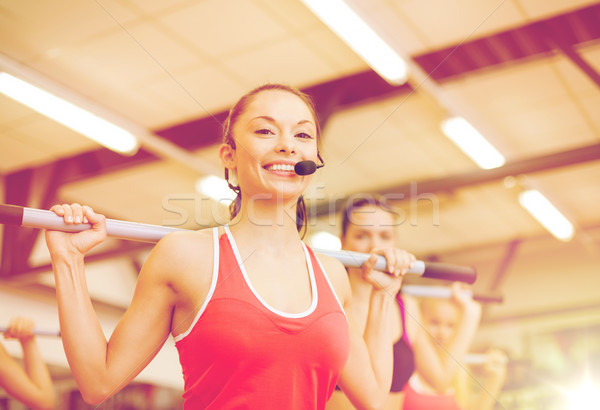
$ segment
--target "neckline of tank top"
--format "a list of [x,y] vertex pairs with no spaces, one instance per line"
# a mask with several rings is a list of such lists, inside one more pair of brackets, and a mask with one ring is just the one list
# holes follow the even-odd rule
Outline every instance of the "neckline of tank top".
[[252,284],[247,273],[236,242],[230,230],[228,225],[224,225],[224,229],[245,282],[248,287],[257,299],[265,308],[281,317],[296,319],[308,316],[316,309],[318,302],[318,294],[313,264],[306,246],[301,240],[304,251],[306,264],[308,269],[312,295],[312,301],[310,306],[305,311],[297,313],[291,313],[282,311],[271,306],[261,297]]

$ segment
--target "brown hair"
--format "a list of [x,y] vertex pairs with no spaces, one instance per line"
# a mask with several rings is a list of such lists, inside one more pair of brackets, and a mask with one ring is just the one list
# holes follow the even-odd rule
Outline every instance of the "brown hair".
[[341,236],[345,237],[348,227],[351,222],[351,216],[354,211],[363,207],[370,206],[376,206],[392,214],[395,219],[398,213],[387,202],[384,198],[378,195],[370,195],[356,198],[350,198],[346,203],[342,211],[342,219],[341,224],[342,232]]
[[[258,87],[250,91],[241,97],[235,105],[230,109],[229,114],[223,125],[223,143],[230,145],[233,149],[237,149],[233,135],[233,129],[240,115],[242,115],[246,108],[260,92],[270,90],[276,90],[285,91],[294,94],[304,102],[311,112],[315,123],[317,144],[320,140],[320,132],[321,132],[315,107],[310,96],[306,94],[294,87],[285,84],[269,83]],[[296,223],[298,231],[303,239],[307,229],[307,217],[306,208],[303,196],[302,195],[298,198],[296,210]],[[228,184],[229,188],[236,192],[236,197],[229,207],[231,220],[238,214],[241,208],[241,188],[239,186],[233,186],[229,180],[229,170],[225,167],[225,178]]]

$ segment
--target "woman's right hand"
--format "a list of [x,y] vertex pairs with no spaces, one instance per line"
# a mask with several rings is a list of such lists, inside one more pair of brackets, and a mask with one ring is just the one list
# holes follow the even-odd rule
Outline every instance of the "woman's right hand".
[[470,286],[464,283],[460,282],[454,282],[451,286],[452,294],[452,298],[461,306],[463,313],[463,318],[470,317],[478,324],[480,319],[481,319],[482,309],[481,303],[473,299],[471,292],[467,292],[472,288]]
[[23,317],[13,317],[10,321],[8,327],[4,333],[4,337],[7,338],[19,339],[21,343],[34,337],[33,328],[34,330],[34,323],[31,319]]
[[48,248],[52,257],[74,255],[83,255],[92,248],[106,239],[106,220],[104,215],[95,213],[92,208],[88,206],[83,206],[75,203],[71,204],[54,205],[50,210],[59,216],[63,217],[66,224],[71,225],[75,224],[88,223],[92,225],[91,229],[75,233],[69,233],[53,230],[46,230],[45,236]]
[[484,365],[484,370],[487,375],[503,381],[506,377],[508,357],[504,352],[498,349],[490,349],[485,353],[486,359]]

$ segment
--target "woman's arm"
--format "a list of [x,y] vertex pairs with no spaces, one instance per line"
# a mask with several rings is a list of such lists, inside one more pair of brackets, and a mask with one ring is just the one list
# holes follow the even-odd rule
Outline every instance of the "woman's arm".
[[13,318],[5,334],[5,338],[18,338],[23,350],[24,370],[8,353],[0,343],[0,387],[4,388],[8,394],[29,407],[37,409],[52,409],[54,405],[54,393],[52,381],[47,367],[43,360],[33,333],[33,321],[25,318]]
[[507,370],[507,357],[505,353],[496,349],[492,349],[486,353],[486,361],[483,366],[484,376],[480,383],[479,392],[476,397],[473,404],[470,408],[474,410],[493,410],[497,402],[497,397],[503,386],[506,378]]
[[186,259],[179,234],[171,234],[161,240],[154,248],[140,272],[131,304],[119,322],[108,342],[97,318],[87,289],[84,266],[84,253],[106,237],[105,218],[88,208],[74,205],[51,208],[59,215],[64,216],[67,223],[89,220],[93,229],[74,234],[52,231],[46,231],[46,239],[51,256],[55,277],[61,334],[66,356],[77,384],[86,402],[96,404],[115,394],[132,380],[156,355],[168,337],[171,329],[171,320],[176,302],[176,294],[171,277],[181,276]]
[[[401,286],[401,276],[394,276],[372,270],[377,258],[374,254],[365,264],[364,271],[365,275],[375,286],[371,293],[368,316],[364,333],[360,331],[353,318],[352,313],[351,289],[346,271],[339,262],[328,262],[326,269],[330,277],[338,278],[333,282],[349,321],[350,343],[349,357],[340,377],[338,384],[356,408],[382,408],[390,389],[393,369],[393,342],[394,334],[393,329],[389,324],[394,315],[395,303],[395,296]],[[400,274],[405,273],[412,259],[408,258],[405,260],[401,258],[396,261],[392,261],[389,270]]]
[[391,318],[394,299],[383,291],[374,291],[371,296],[369,313],[365,330],[363,337],[351,314],[351,303],[347,302],[343,307],[349,319],[350,343],[350,351],[348,360],[340,377],[338,384],[349,399],[357,408],[382,408],[391,386],[393,366],[393,333],[390,327],[386,326]]
[[429,385],[440,394],[445,393],[451,385],[456,373],[459,369],[462,358],[466,355],[479,324],[481,313],[481,305],[459,289],[459,283],[453,285],[454,297],[458,302],[462,309],[461,319],[454,337],[447,347],[442,348],[422,327],[413,343],[413,349],[415,356],[415,364],[416,370]]

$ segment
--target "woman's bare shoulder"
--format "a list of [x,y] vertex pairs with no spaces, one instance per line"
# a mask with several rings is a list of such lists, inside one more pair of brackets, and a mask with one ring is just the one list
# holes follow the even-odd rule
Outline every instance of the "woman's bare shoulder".
[[205,269],[208,274],[212,271],[212,264],[214,248],[213,241],[213,233],[212,229],[205,229],[197,231],[178,231],[170,233],[161,239],[155,246],[149,256],[145,264],[150,270],[168,273],[169,277],[173,274],[178,276],[184,273],[191,271],[202,273]]
[[326,274],[342,304],[344,304],[345,299],[351,296],[351,290],[347,272],[342,263],[338,260],[328,255],[317,253],[316,255],[321,263]]
[[191,248],[196,248],[200,245],[200,248],[196,250],[201,252],[207,248],[212,249],[213,235],[213,229],[204,229],[200,230],[185,230],[175,231],[163,237],[157,244],[157,248],[160,247],[162,251],[169,251],[171,252],[179,250],[186,252]]

